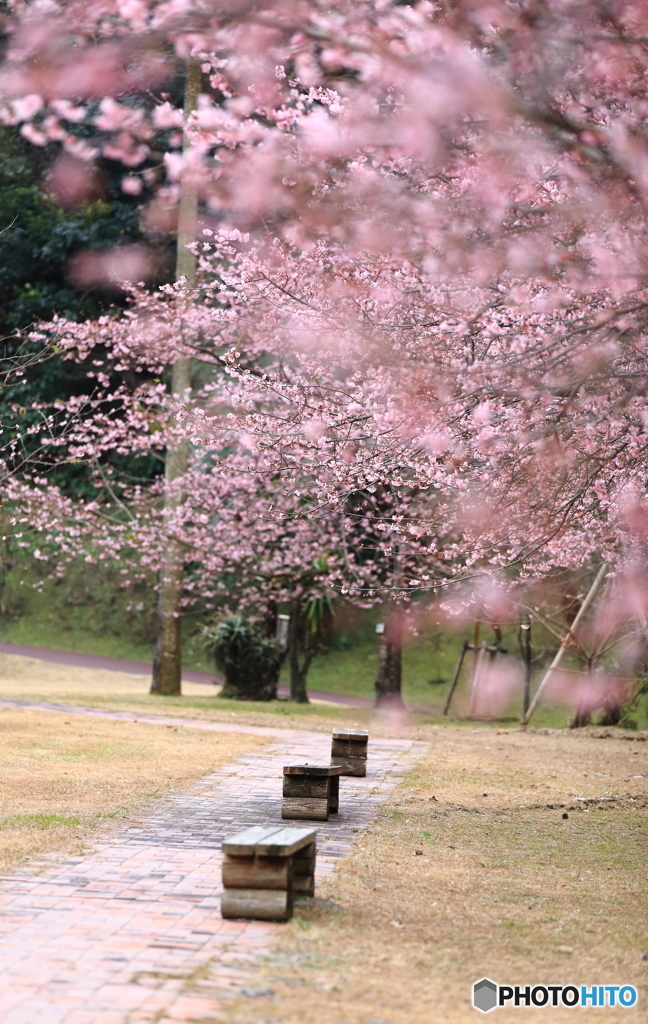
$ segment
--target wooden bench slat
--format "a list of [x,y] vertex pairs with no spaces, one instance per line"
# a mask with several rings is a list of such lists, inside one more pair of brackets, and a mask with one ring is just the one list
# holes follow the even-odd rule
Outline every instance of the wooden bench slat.
[[285,831],[285,827],[281,826],[253,826],[237,834],[229,839],[223,841],[222,846],[222,852],[234,856],[254,856],[257,844],[266,840],[275,833],[281,831]]
[[328,776],[341,775],[340,767],[334,764],[324,765],[313,765],[305,764],[303,765],[292,765],[284,766],[283,771],[283,775],[295,775]]
[[357,730],[338,728],[334,728],[332,731],[332,737],[335,739],[339,739],[350,742],[356,742],[363,743],[368,741],[369,735],[368,730]]
[[287,827],[285,826],[276,833],[267,839],[258,843],[256,849],[259,856],[288,856],[315,841],[317,833],[317,829]]

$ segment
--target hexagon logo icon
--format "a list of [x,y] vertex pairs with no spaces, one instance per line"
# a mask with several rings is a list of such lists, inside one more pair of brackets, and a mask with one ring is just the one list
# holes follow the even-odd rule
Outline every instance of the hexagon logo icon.
[[473,984],[473,995],[472,999],[474,1008],[486,1013],[495,1008],[497,1004],[498,992],[498,986],[488,978],[484,978]]

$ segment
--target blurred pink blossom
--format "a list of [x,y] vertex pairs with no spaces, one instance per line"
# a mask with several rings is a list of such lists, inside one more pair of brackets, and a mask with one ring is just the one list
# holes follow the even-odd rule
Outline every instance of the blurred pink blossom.
[[96,171],[91,165],[64,152],[56,161],[48,177],[47,182],[49,188],[61,205],[66,206],[78,206],[98,198],[102,191],[99,179]]
[[122,179],[121,186],[123,192],[130,195],[137,195],[141,193],[143,185],[141,178],[130,174]]
[[545,692],[546,698],[549,702],[568,706],[588,714],[609,705],[617,705],[627,698],[630,684],[628,680],[620,677],[559,670],[550,676]]
[[80,253],[71,260],[69,268],[70,277],[77,287],[89,288],[99,286],[121,285],[145,281],[155,273],[156,266],[154,256],[142,245],[123,245],[104,251],[88,250]]
[[523,678],[523,668],[511,659],[499,658],[492,662],[487,654],[481,665],[476,682],[474,697],[473,713],[478,717],[485,718],[492,718],[500,716],[507,708],[515,696],[521,689]]

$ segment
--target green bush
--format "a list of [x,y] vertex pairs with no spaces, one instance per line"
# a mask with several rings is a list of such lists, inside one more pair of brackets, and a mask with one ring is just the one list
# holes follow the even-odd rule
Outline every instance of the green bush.
[[201,629],[204,644],[214,657],[216,666],[225,676],[225,684],[221,696],[243,700],[268,701],[276,698],[279,672],[285,654],[275,641],[264,636],[260,627],[239,615],[233,615]]

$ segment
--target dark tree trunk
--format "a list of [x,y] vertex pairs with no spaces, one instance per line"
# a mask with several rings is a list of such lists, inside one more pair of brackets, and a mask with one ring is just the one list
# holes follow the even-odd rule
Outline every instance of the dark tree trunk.
[[402,688],[402,657],[403,635],[403,615],[397,605],[392,604],[386,614],[384,632],[380,635],[379,648],[379,664],[377,677],[375,683],[376,701],[375,707],[403,707]]
[[12,566],[12,561],[9,550],[8,538],[5,538],[3,543],[2,558],[0,562],[0,615],[4,617],[7,613],[7,608],[4,601],[4,595],[7,575]]
[[532,662],[532,647],[531,624],[531,617],[527,615],[527,622],[520,625],[520,645],[522,653],[524,665],[523,715],[525,716],[528,712],[531,700]]
[[263,627],[264,635],[269,638],[274,639],[276,635],[277,627],[277,620],[278,616],[277,603],[274,599],[270,598],[267,603],[263,619]]
[[[582,728],[591,723],[591,714],[589,708],[579,704],[575,710],[574,718],[569,722],[570,728]],[[593,674],[592,671],[593,666],[591,660],[588,660],[586,668],[586,675],[591,679]]]
[[[267,603],[265,613],[263,619],[263,627],[264,635],[269,639],[275,640],[277,632],[278,610],[276,601],[271,597]],[[266,700],[276,700],[281,666],[282,665],[278,665],[275,671],[269,671],[264,678],[262,690],[263,695],[257,699]]]
[[303,649],[304,645],[301,603],[299,599],[293,599],[290,606],[290,617],[288,641],[288,655],[290,674],[290,699],[298,703],[309,703],[309,699],[306,684],[307,674],[314,654]]

